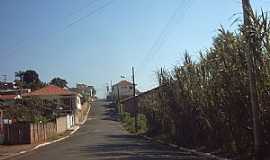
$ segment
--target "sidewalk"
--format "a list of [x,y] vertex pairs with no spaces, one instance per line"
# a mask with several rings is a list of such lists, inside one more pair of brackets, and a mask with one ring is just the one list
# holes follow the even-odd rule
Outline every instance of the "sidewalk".
[[0,160],[6,159],[6,158],[18,155],[18,154],[22,154],[25,150],[26,151],[30,150],[37,146],[37,144],[33,145],[35,144],[26,144],[24,145],[0,145]]

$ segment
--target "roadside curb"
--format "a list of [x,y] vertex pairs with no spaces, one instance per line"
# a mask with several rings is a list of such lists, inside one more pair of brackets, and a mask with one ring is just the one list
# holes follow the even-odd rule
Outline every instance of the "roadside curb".
[[159,140],[154,140],[153,138],[143,135],[138,135],[145,139],[158,143],[165,145],[169,145],[171,147],[176,148],[180,150],[194,154],[208,158],[214,159],[217,160],[229,160],[231,159],[219,157],[210,153],[206,153],[198,151],[194,149],[192,149],[184,148],[174,144],[170,144],[169,142],[169,144],[163,141]]
[[176,149],[184,151],[190,153],[200,156],[215,160],[232,160],[230,159],[221,157],[214,155],[210,153],[206,153],[198,151],[194,149],[190,149],[179,146],[175,144],[167,143],[161,140],[156,140],[152,138],[147,136],[134,133],[132,133],[128,132],[121,121],[118,122],[122,123],[120,125],[121,129],[127,132],[132,135],[138,136],[149,141],[150,141],[164,145],[167,145],[173,148],[177,148]]
[[79,127],[81,126],[76,126],[74,130],[68,135],[64,137],[60,138],[59,139],[48,142],[43,143],[36,146],[32,149],[26,152],[30,152],[37,149],[48,145],[51,144],[61,141],[68,138],[72,135],[81,128]]
[[91,104],[87,112],[87,114],[86,114],[84,119],[83,122],[79,123],[81,124],[77,126],[75,126],[74,130],[67,135],[67,136],[60,138],[59,139],[48,142],[43,143],[36,146],[31,149],[18,152],[18,153],[11,154],[11,155],[6,157],[2,159],[0,157],[0,160],[4,160],[17,156],[31,152],[38,149],[42,147],[44,147],[51,144],[61,141],[68,138],[73,135],[73,134],[79,130],[81,125],[85,124],[85,122],[86,122],[88,118],[87,118],[91,108]]
[[51,144],[61,141],[68,138],[72,135],[78,130],[79,130],[80,127],[78,125],[70,134],[66,136],[53,141],[43,143],[36,146],[29,150],[20,151],[20,152],[12,154],[11,155],[6,157],[2,159],[0,158],[2,160],[10,159],[10,158],[24,154],[31,152],[38,149],[42,147],[44,147]]
[[182,147],[179,146],[175,144],[167,143],[161,140],[156,140],[150,137],[144,135],[140,135],[135,133],[131,133],[127,131],[125,127],[124,127],[122,122],[120,120],[121,126],[120,124],[121,129],[127,132],[132,135],[138,136],[149,141],[150,141],[164,145],[167,145],[173,148],[174,148],[187,152],[200,156],[215,160],[232,160],[230,159],[221,157],[214,155],[210,153],[206,153],[198,151],[194,149],[190,149]]

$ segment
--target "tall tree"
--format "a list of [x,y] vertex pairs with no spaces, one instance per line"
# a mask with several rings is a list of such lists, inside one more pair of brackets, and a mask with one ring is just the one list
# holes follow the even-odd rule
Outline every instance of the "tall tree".
[[57,78],[53,78],[50,82],[50,84],[63,88],[68,86],[66,85],[68,84],[66,80],[59,77],[55,77]]
[[21,71],[15,72],[15,78],[19,78],[20,81],[24,80],[23,79],[24,71],[23,71],[19,70]]
[[27,84],[35,83],[39,81],[39,76],[37,72],[33,70],[28,70],[24,72],[23,75],[23,82]]
[[15,81],[20,88],[25,88],[29,89],[34,90],[38,89],[44,86],[44,83],[40,81],[39,76],[39,75],[36,71],[32,70],[28,70],[24,71],[21,71],[15,72],[15,77],[19,77],[19,80],[15,80]]

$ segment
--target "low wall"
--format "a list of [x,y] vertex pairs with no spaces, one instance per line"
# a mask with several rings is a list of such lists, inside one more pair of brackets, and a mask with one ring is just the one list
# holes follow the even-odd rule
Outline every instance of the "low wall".
[[57,126],[55,122],[50,122],[48,123],[40,123],[30,124],[31,138],[31,144],[34,144],[42,142],[46,142],[48,138],[55,136],[57,133]]
[[4,127],[4,144],[35,144],[45,142],[49,139],[48,138],[55,136],[57,133],[57,127],[56,122],[50,122],[48,123],[23,123],[5,124]]
[[30,129],[30,124],[28,123],[17,123],[15,124],[4,124],[3,129],[4,127],[4,144],[27,144],[31,143],[31,137],[30,139],[31,134]]

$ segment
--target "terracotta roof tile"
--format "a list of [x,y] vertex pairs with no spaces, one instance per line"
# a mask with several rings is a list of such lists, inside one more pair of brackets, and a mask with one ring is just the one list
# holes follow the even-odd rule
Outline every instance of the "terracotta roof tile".
[[61,96],[76,95],[77,93],[69,91],[69,90],[64,89],[57,86],[51,85],[47,85],[49,86],[46,86],[38,90],[28,93],[21,95],[24,96],[50,96],[57,95]]
[[132,85],[132,83],[126,80],[123,80],[118,83],[116,84],[121,85]]

